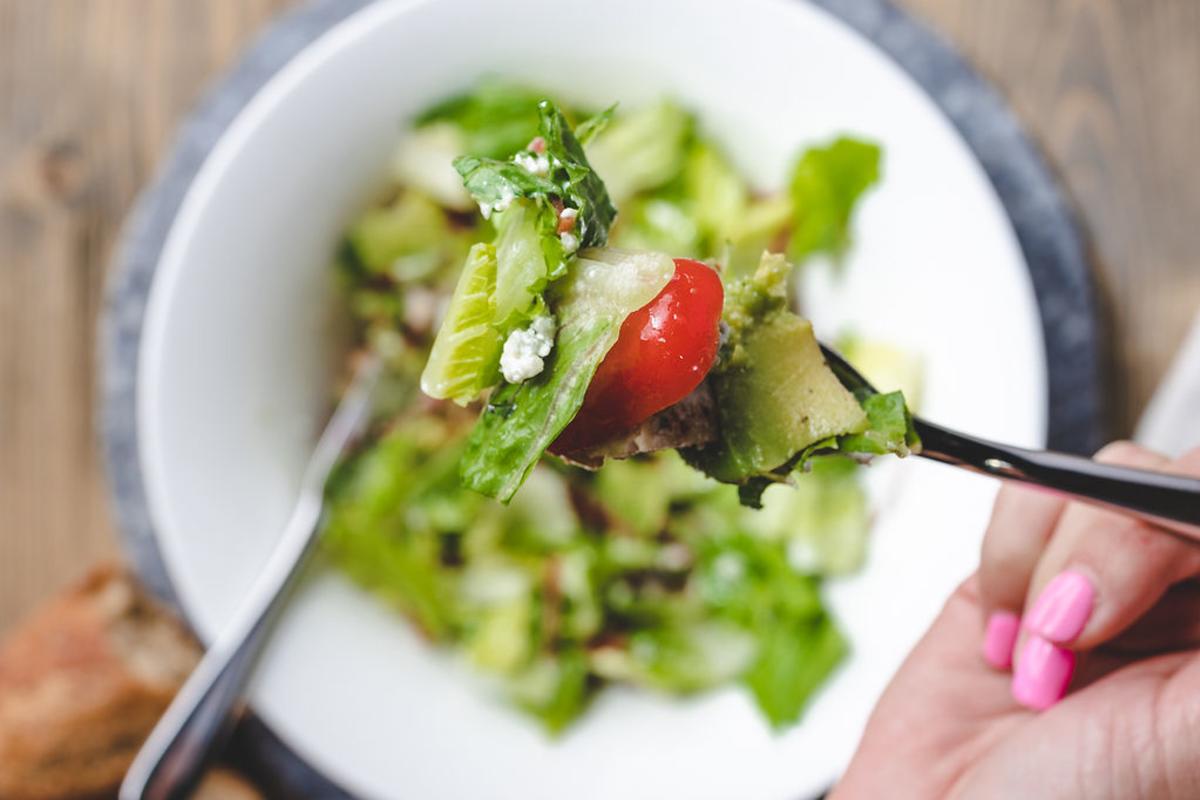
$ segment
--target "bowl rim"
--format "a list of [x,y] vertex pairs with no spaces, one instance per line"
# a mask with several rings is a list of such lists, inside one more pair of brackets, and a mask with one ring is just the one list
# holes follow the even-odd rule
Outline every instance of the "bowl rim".
[[[1050,448],[1090,454],[1103,442],[1106,416],[1101,365],[1106,346],[1098,312],[1097,293],[1080,228],[1051,170],[1000,94],[937,33],[888,0],[807,0],[862,36],[913,78],[958,131],[987,175],[1009,218],[1030,273],[1040,317],[1048,371],[1047,437]],[[173,147],[150,186],[142,192],[128,218],[113,258],[99,340],[98,426],[111,496],[124,549],[144,583],[181,616],[185,615],[172,586],[155,537],[138,454],[137,403],[138,360],[146,307],[162,250],[185,195],[216,142],[251,99],[282,68],[328,30],[378,0],[313,0],[273,20],[180,126]],[[287,796],[352,797],[301,759],[258,718],[248,713],[235,734],[243,767]]]

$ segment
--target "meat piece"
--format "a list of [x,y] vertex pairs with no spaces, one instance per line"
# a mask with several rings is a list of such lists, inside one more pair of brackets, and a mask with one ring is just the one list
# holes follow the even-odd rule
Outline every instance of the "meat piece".
[[703,445],[716,439],[718,432],[717,404],[707,381],[703,383],[677,403],[652,416],[635,428],[612,440],[585,450],[557,454],[567,462],[589,469],[598,469],[607,458],[620,459],[654,451]]

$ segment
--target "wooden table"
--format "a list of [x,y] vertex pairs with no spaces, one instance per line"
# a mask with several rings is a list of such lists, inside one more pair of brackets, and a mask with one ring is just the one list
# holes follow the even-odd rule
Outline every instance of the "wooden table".
[[[117,551],[93,429],[95,330],[111,248],[136,193],[150,178],[180,118],[269,17],[291,3],[280,0],[0,0],[0,632],[40,598],[100,557]],[[907,5],[942,31],[1006,92],[1021,118],[1049,152],[1087,226],[1111,321],[1114,350],[1112,377],[1116,432],[1128,433],[1200,304],[1200,169],[1196,145],[1200,122],[1200,3],[1190,0],[1012,0],[906,0]]]

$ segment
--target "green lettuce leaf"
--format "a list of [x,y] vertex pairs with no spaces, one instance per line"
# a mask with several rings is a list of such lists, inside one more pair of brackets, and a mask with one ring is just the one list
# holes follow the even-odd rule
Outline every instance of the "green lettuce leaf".
[[618,337],[621,324],[628,315],[651,300],[664,287],[675,270],[672,259],[667,255],[595,249],[583,251],[572,261],[567,276],[553,287],[552,308],[561,321],[554,348],[541,375],[519,384],[505,384],[493,394],[468,441],[462,465],[463,481],[468,487],[505,502],[511,499],[539,458],[578,411],[597,367]]
[[665,100],[615,117],[605,130],[588,144],[588,157],[608,188],[608,192],[615,202],[622,203],[633,195],[663,186],[679,175],[683,167],[694,125],[692,116],[676,104]]
[[877,144],[842,136],[826,146],[810,148],[802,154],[793,169],[789,190],[793,206],[794,226],[788,253],[790,258],[797,263],[815,254],[827,254],[839,260],[851,243],[851,223],[853,211],[861,195],[878,181],[880,174],[881,149]]
[[907,456],[920,442],[912,424],[912,418],[902,393],[895,391],[886,394],[864,393],[859,395],[859,401],[868,417],[868,426],[863,432],[838,437],[836,449],[845,452],[860,453],[876,455],[892,454]]
[[753,693],[759,707],[775,729],[782,729],[798,720],[812,696],[829,677],[848,652],[846,641],[826,613],[811,619],[779,618],[771,620],[761,628],[758,657],[744,676],[744,681]]
[[524,674],[509,682],[509,691],[514,702],[525,711],[539,720],[549,733],[558,734],[583,713],[594,693],[590,678],[587,656],[582,650],[573,648],[535,663]]
[[471,248],[445,317],[420,379],[421,390],[428,396],[440,399],[449,399],[461,405],[471,402],[485,389],[497,382],[501,339],[493,323],[496,313],[496,289],[497,267],[496,252],[493,246],[480,243]]
[[450,123],[460,131],[463,149],[451,155],[468,155],[502,159],[525,147],[538,132],[539,120],[538,103],[548,95],[541,91],[492,79],[484,81],[469,91],[451,97],[429,108],[416,119],[415,125],[418,130],[436,123]]
[[[544,234],[543,209],[527,201],[517,201],[496,217],[497,235],[494,243],[498,267],[494,301],[495,309],[494,324],[503,335],[527,322],[533,315],[543,310],[545,305],[542,295],[552,278],[552,270],[561,274],[564,258],[560,243],[556,236]],[[548,255],[545,245],[547,238],[558,248]]]

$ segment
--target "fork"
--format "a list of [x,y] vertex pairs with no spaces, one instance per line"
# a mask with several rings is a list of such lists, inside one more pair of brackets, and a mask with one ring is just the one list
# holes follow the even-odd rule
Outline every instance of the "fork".
[[[920,456],[994,477],[1025,483],[1068,494],[1087,502],[1121,510],[1152,521],[1177,537],[1200,545],[1200,480],[1180,475],[1101,463],[1085,457],[1050,451],[1024,448],[994,442],[954,431],[914,416],[913,425],[921,440]],[[837,352],[822,343],[821,348],[827,362],[841,383],[850,391],[877,393],[875,387]]]
[[236,705],[287,598],[317,541],[324,512],[324,486],[330,473],[370,420],[373,392],[381,371],[379,357],[369,354],[359,362],[352,381],[320,437],[305,470],[298,499],[272,553],[230,623],[218,635],[137,754],[119,790],[119,800],[171,800],[187,797],[205,769],[209,756],[231,730],[231,711]]

